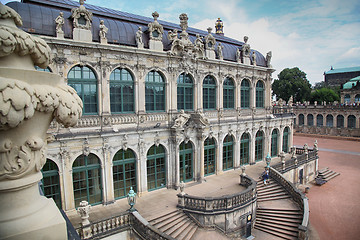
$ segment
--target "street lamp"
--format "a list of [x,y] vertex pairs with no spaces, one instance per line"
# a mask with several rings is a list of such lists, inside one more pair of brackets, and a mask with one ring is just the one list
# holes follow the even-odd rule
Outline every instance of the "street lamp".
[[271,157],[269,153],[268,153],[265,159],[267,165],[266,168],[269,168],[270,167]]
[[132,212],[137,210],[134,207],[134,206],[136,202],[136,194],[131,186],[129,193],[127,195],[128,203],[130,206],[130,207],[129,211]]

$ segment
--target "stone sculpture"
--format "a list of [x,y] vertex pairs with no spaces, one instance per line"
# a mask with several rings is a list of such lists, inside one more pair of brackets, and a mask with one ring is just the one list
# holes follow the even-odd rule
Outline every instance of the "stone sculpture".
[[256,55],[255,51],[253,51],[252,56],[252,62],[255,67],[257,65],[256,60]]
[[101,44],[107,44],[107,39],[106,35],[108,31],[108,28],[105,26],[104,21],[105,20],[101,20],[100,22],[99,31],[100,40]]
[[269,51],[266,56],[266,63],[267,67],[271,68],[272,67],[271,64],[272,53],[273,52]]
[[163,47],[162,38],[164,32],[163,27],[157,20],[159,16],[159,14],[155,11],[152,15],[154,19],[154,21],[148,24],[149,38],[150,38],[149,43],[149,48],[155,50],[159,51],[163,51]]
[[244,43],[241,50],[242,56],[242,62],[245,64],[250,65],[250,45],[246,42],[248,41],[248,37],[246,36],[244,36]]
[[86,9],[84,5],[84,0],[80,0],[80,6],[77,8],[73,8],[71,11],[71,17],[73,20],[73,39],[81,41],[92,42],[92,34],[91,30],[92,24],[92,20],[93,16],[91,12]]
[[139,27],[137,32],[136,33],[136,43],[138,48],[142,48],[144,47],[142,35],[143,34],[142,29],[143,28]]
[[175,129],[178,128],[183,128],[184,126],[190,118],[190,114],[185,113],[183,109],[182,111],[181,109],[180,114],[176,119],[173,126],[171,127]]
[[46,161],[46,133],[53,118],[67,127],[75,125],[82,112],[82,103],[75,90],[68,86],[62,77],[52,73],[36,71],[34,65],[45,69],[51,61],[51,50],[44,40],[28,34],[16,27],[22,25],[21,17],[12,9],[0,3],[0,209],[1,215],[0,228],[1,238],[36,239],[40,236],[44,236],[55,227],[58,231],[50,233],[53,238],[66,239],[66,224],[54,202],[39,194],[38,183],[42,177],[41,170]]
[[239,48],[237,48],[236,55],[236,61],[239,63],[241,63],[241,52]]
[[55,20],[56,25],[56,29],[57,37],[60,38],[64,38],[64,34],[63,29],[62,29],[65,22],[64,23],[63,12],[60,12],[58,17]]
[[219,60],[223,60],[223,47],[221,43],[219,43],[217,47],[217,52]]
[[210,59],[215,59],[215,53],[214,51],[216,42],[215,38],[212,34],[212,28],[210,27],[206,30],[208,30],[208,34],[209,35],[205,36],[204,42],[205,40],[205,49],[206,57]]

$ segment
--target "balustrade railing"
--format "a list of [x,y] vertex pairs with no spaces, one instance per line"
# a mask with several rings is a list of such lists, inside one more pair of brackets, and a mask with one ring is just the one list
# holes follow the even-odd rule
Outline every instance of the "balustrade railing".
[[296,168],[300,166],[315,160],[318,158],[317,154],[317,150],[313,149],[308,149],[308,153],[306,154],[304,148],[296,148],[295,152],[297,156],[285,161],[285,165],[281,162],[278,163],[271,166],[271,167],[275,169],[281,173],[284,173]]
[[235,194],[222,196],[223,197],[202,197],[187,195],[178,194],[178,198],[179,202],[178,207],[183,209],[189,212],[194,212],[198,213],[200,212],[204,214],[211,213],[217,213],[226,212],[238,209],[247,204],[253,202],[256,198],[256,182],[247,176],[242,176],[245,187],[247,187],[244,191]]

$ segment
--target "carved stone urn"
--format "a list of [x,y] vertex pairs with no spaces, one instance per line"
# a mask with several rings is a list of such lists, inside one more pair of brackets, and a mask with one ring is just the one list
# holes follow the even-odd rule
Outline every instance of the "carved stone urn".
[[42,178],[41,170],[46,161],[46,132],[53,118],[66,127],[75,125],[82,112],[82,103],[75,90],[68,86],[63,78],[56,74],[46,72],[36,71],[34,67],[36,65],[42,68],[46,68],[50,61],[50,48],[42,39],[32,36],[17,28],[22,25],[21,17],[12,9],[0,3],[0,239],[67,239],[67,234],[65,221],[55,204],[53,200],[40,195],[38,183]]

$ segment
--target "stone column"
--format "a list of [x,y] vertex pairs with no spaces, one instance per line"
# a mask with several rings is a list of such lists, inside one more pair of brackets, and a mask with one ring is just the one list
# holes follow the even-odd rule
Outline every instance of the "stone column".
[[268,153],[270,153],[271,156],[271,142],[272,140],[271,135],[271,131],[270,129],[266,127],[264,130],[264,136],[265,134],[264,139],[264,149],[263,160]]
[[218,145],[216,153],[216,174],[221,174],[223,171],[223,134],[220,132],[218,135]]
[[197,137],[198,143],[198,153],[197,151],[198,158],[197,163],[198,161],[198,168],[197,170],[198,174],[197,179],[200,183],[201,182],[204,180],[204,141],[206,138],[206,136],[201,132],[199,132]]
[[279,130],[278,145],[278,153],[280,153],[284,150],[282,149],[283,143],[283,135],[284,127],[282,126],[280,126]]
[[249,163],[250,165],[255,164],[255,149],[256,133],[256,129],[252,129],[252,133],[250,142],[249,157]]
[[66,223],[53,200],[40,195],[38,183],[42,178],[41,169],[46,161],[46,133],[53,118],[67,127],[75,125],[77,120],[82,115],[82,103],[75,90],[65,84],[65,80],[61,76],[51,73],[36,71],[34,65],[45,68],[49,65],[51,49],[42,39],[29,35],[16,27],[22,25],[21,17],[12,9],[0,3],[0,39],[7,39],[0,42],[0,107],[2,112],[0,118],[0,239],[67,239]]
[[217,100],[216,98],[217,108],[220,112],[221,111],[224,109],[223,104],[223,79],[219,78],[219,83],[217,87]]
[[238,130],[235,137],[234,152],[234,168],[236,168],[240,167],[240,148],[241,134],[240,136]]

